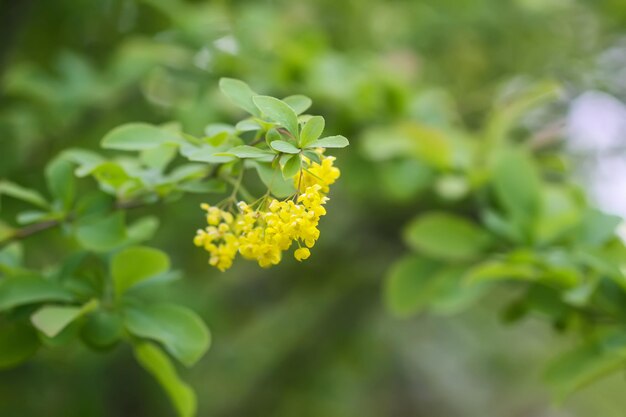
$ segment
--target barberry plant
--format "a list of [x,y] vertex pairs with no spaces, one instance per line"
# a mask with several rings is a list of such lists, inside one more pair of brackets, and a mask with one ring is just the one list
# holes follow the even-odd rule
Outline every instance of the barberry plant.
[[[239,80],[224,78],[219,83],[223,93],[251,116],[235,125],[215,124],[207,126],[202,137],[184,133],[176,122],[163,125],[128,123],[111,130],[101,141],[103,149],[123,152],[110,157],[83,149],[68,149],[56,157],[45,170],[49,196],[6,180],[0,181],[0,196],[15,198],[32,207],[17,214],[16,225],[0,221],[0,367],[16,366],[33,356],[40,347],[64,345],[77,338],[94,350],[108,350],[122,342],[131,344],[138,362],[163,386],[180,416],[194,416],[197,402],[192,388],[180,379],[170,357],[189,367],[196,363],[210,347],[210,332],[200,317],[186,306],[154,299],[153,287],[169,283],[181,275],[172,269],[167,253],[145,245],[159,227],[160,220],[152,215],[127,222],[133,208],[162,203],[173,203],[191,192],[208,196],[204,205],[206,225],[188,239],[209,252],[209,264],[223,271],[230,267],[237,252],[265,268],[280,262],[283,252],[295,246],[294,257],[299,261],[306,260],[320,235],[319,222],[324,213],[330,187],[341,174],[326,149],[346,147],[349,141],[343,136],[323,136],[324,117],[304,114],[313,102],[301,94],[280,99],[256,94],[248,85]],[[26,238],[49,229],[61,230],[61,238],[75,243],[73,253],[57,254],[61,261],[34,265],[23,262]],[[266,189],[257,196],[246,187],[247,171],[255,171]],[[204,222],[198,209],[198,225]],[[209,195],[215,195],[215,202],[209,202]]]

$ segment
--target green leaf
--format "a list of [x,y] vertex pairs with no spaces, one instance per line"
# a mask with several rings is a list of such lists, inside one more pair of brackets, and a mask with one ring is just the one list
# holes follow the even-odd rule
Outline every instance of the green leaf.
[[113,249],[123,244],[127,237],[124,221],[124,213],[120,212],[105,217],[101,217],[93,220],[83,222],[76,228],[76,238],[83,247],[87,249],[99,252],[105,252]]
[[309,97],[302,95],[293,95],[291,96],[285,97],[282,101],[288,104],[294,111],[298,115],[306,111],[312,105],[312,101]]
[[248,118],[237,123],[235,127],[238,132],[242,132],[257,131],[262,129],[263,128],[255,118]]
[[425,308],[430,300],[436,282],[435,277],[440,270],[442,264],[422,257],[412,256],[402,259],[394,264],[385,282],[385,290],[384,294],[385,302],[388,307],[393,314],[400,317],[405,317],[417,313]]
[[254,96],[253,99],[254,104],[261,110],[263,114],[279,124],[286,129],[297,139],[299,136],[297,115],[289,105],[282,101],[273,97],[267,96]]
[[167,356],[158,348],[151,343],[143,342],[134,344],[134,349],[135,357],[138,362],[146,371],[152,375],[163,388],[172,402],[179,416],[180,417],[193,417],[196,413],[196,397],[191,387],[182,381],[177,374],[176,369]]
[[607,242],[611,237],[615,236],[617,228],[622,221],[622,219],[618,216],[607,214],[595,209],[588,209],[584,215],[578,231],[578,240],[585,244],[593,246],[599,246]]
[[52,338],[59,334],[66,327],[75,320],[98,307],[98,300],[94,299],[80,307],[72,306],[44,306],[31,315],[31,321],[33,325],[47,336]]
[[128,151],[142,151],[154,148],[168,143],[173,144],[178,143],[175,134],[171,132],[146,123],[128,123],[115,128],[104,136],[101,142],[101,146],[106,149],[112,149]]
[[173,144],[166,143],[155,147],[141,151],[140,156],[140,161],[146,166],[158,170],[159,172],[164,170],[167,165],[174,159],[178,151],[178,146]]
[[431,212],[415,219],[406,227],[404,235],[406,242],[414,249],[430,256],[441,259],[454,261],[475,259],[483,253],[491,243],[491,239],[489,235],[474,224],[460,217],[446,213]]
[[94,152],[81,149],[69,149],[61,152],[60,158],[70,161],[79,166],[74,173],[79,177],[83,177],[90,174],[97,166],[106,161],[102,156]]
[[468,283],[474,283],[486,281],[505,280],[514,280],[533,281],[539,278],[539,273],[533,265],[525,264],[518,264],[502,261],[491,261],[491,260],[479,264],[471,268],[466,274],[465,279]]
[[591,339],[575,349],[556,358],[547,369],[545,376],[547,381],[555,390],[558,396],[562,399],[573,392],[612,372],[623,370],[626,359],[626,333],[621,330],[613,332],[606,333],[601,336]]
[[61,202],[64,209],[67,210],[72,206],[76,193],[76,186],[74,174],[74,164],[67,160],[60,158],[56,158],[46,166],[45,173],[48,187],[53,197]]
[[530,155],[520,149],[513,149],[504,152],[498,156],[493,169],[492,183],[496,196],[504,209],[510,214],[512,219],[519,223],[527,226],[532,223],[539,213],[541,198],[541,180],[536,167]]
[[246,145],[242,145],[229,149],[226,153],[232,154],[240,158],[250,158],[254,159],[261,158],[274,157],[274,153],[269,151]]
[[48,301],[73,301],[75,296],[70,292],[55,282],[38,277],[30,276],[15,277],[7,278],[0,281],[0,311],[7,310],[18,306]]
[[220,180],[216,179],[202,181],[200,180],[187,182],[178,184],[177,189],[185,192],[192,193],[206,194],[211,193],[222,193],[226,191],[226,186],[224,182]]
[[255,165],[259,174],[259,176],[262,181],[268,188],[272,194],[278,198],[285,198],[291,196],[296,192],[294,182],[292,179],[288,180],[284,179],[281,170],[276,167],[273,167],[271,163],[255,162]]
[[271,143],[274,141],[281,140],[284,138],[282,136],[276,128],[271,128],[266,134],[265,140],[267,144],[267,145],[271,147]]
[[40,345],[36,330],[32,327],[24,323],[18,322],[4,323],[0,328],[0,368],[7,368],[15,366],[23,362],[36,353]]
[[120,315],[116,312],[104,310],[97,310],[87,316],[87,319],[81,330],[81,337],[88,345],[98,349],[106,349],[116,344],[123,337],[123,321]]
[[300,150],[296,147],[290,143],[282,140],[276,140],[271,142],[270,146],[275,150],[281,152],[291,154],[296,154],[300,152]]
[[199,148],[191,153],[187,155],[188,159],[192,161],[205,162],[213,164],[224,163],[230,162],[236,159],[234,155],[224,154],[222,151],[211,146],[212,147],[205,147]]
[[187,308],[173,304],[153,304],[155,305],[127,306],[124,311],[125,315],[125,323],[127,330],[136,336],[154,340],[163,344],[166,350],[186,366],[190,366],[197,362],[208,349],[210,342],[210,335],[207,328],[199,316]]
[[5,180],[0,180],[0,196],[5,195],[31,204],[45,209],[49,208],[49,204],[41,194],[34,190],[28,189],[12,182]]
[[283,165],[282,168],[283,177],[286,179],[292,178],[300,172],[301,166],[301,161],[300,156],[296,155],[290,155]]
[[312,150],[304,150],[303,153],[304,156],[309,159],[313,162],[320,164],[321,163],[321,159],[320,154]]
[[129,240],[135,243],[140,243],[151,239],[154,235],[158,229],[160,223],[158,218],[155,216],[146,216],[136,221],[127,228],[127,233]]
[[[204,131],[207,137],[214,137],[218,135],[224,135],[227,137],[230,135],[235,134],[237,129],[231,125],[222,123],[213,123],[215,124],[210,124],[205,127]],[[193,138],[192,142],[198,141],[198,139]]]
[[304,125],[301,134],[300,141],[300,145],[302,148],[306,148],[320,137],[324,129],[325,125],[325,121],[323,117],[319,116],[312,116]]
[[221,78],[219,82],[219,86],[223,94],[233,101],[234,104],[255,116],[260,116],[260,112],[253,102],[253,98],[256,94],[247,84],[239,80],[228,78]]
[[43,211],[35,210],[29,210],[23,211],[18,213],[16,217],[17,223],[21,225],[30,224],[46,220],[57,219],[58,217],[53,213]]
[[127,172],[125,168],[120,163],[113,161],[106,161],[93,168],[93,169],[90,173],[95,177],[105,191],[116,190],[120,189],[125,184],[132,180],[131,176]]
[[348,139],[343,136],[338,135],[336,136],[331,136],[319,139],[316,140],[310,143],[305,147],[309,148],[343,148],[349,145]]
[[116,295],[119,296],[125,293],[128,289],[141,282],[169,270],[170,266],[170,262],[168,256],[163,252],[154,248],[138,246],[123,249],[114,255],[111,261],[111,274],[113,279]]

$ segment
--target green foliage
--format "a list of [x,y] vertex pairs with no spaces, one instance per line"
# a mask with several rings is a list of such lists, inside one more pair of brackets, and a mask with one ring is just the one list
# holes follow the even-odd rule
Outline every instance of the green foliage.
[[48,337],[52,338],[56,336],[71,323],[80,317],[98,307],[98,300],[93,300],[80,307],[62,306],[45,306],[40,308],[31,316],[31,320],[34,326]]
[[143,151],[153,149],[166,144],[176,144],[176,136],[172,133],[154,126],[143,123],[130,123],[118,127],[114,129],[103,138],[101,143],[103,148],[127,151]]
[[[569,155],[563,145],[570,102],[585,91],[598,90],[624,101],[622,42],[626,8],[621,1],[449,0],[330,2],[220,2],[170,0],[112,0],[104,5],[64,0],[56,2],[17,2],[2,29],[0,128],[0,367],[15,367],[41,351],[33,363],[8,372],[0,390],[0,415],[149,415],[153,417],[172,414],[134,374],[124,345],[132,345],[137,362],[161,385],[179,415],[253,415],[269,408],[276,417],[298,414],[370,417],[395,414],[472,415],[550,413],[539,381],[527,379],[546,352],[558,351],[557,340],[583,339],[578,349],[557,359],[546,376],[560,398],[623,366],[622,338],[626,304],[625,247],[615,231],[621,219],[597,210],[572,179],[598,155]],[[268,189],[277,197],[294,197],[294,178],[319,157],[314,147],[341,148],[349,142],[325,130],[346,135],[359,151],[342,153],[342,179],[331,195],[319,255],[301,269],[287,263],[269,273],[235,265],[228,279],[215,279],[190,247],[198,203],[243,198],[254,201]],[[621,381],[616,379],[573,397],[564,414],[621,417]],[[175,363],[198,358],[207,333],[199,328],[198,315],[213,322],[220,341],[193,372],[176,372]],[[498,307],[509,324],[533,317],[517,329],[494,330],[493,310]],[[385,318],[376,297],[380,287],[389,313],[402,318],[424,313],[422,320],[401,321]],[[198,316],[161,311],[163,301],[197,309]],[[75,348],[74,342],[110,356],[102,361]],[[186,278],[175,284],[165,251]],[[24,391],[41,392],[36,401],[22,402]],[[552,337],[544,332],[537,317],[557,330]],[[135,334],[129,331],[128,317],[140,320]],[[58,383],[57,364],[63,365],[63,385]],[[93,310],[77,314],[95,298]],[[191,386],[202,390],[197,404]],[[432,317],[463,312],[447,320]]]
[[254,96],[252,99],[254,103],[261,112],[264,115],[268,117],[273,121],[277,122],[291,133],[292,137],[298,140],[299,136],[299,127],[297,116],[294,110],[289,105],[282,101],[273,97],[265,96]]
[[139,364],[155,378],[165,390],[172,401],[180,417],[190,417],[196,415],[196,397],[193,390],[179,378],[173,365],[167,356],[159,349],[155,346],[147,342],[142,342],[135,345],[135,356]]
[[405,239],[411,247],[433,257],[446,260],[470,260],[475,259],[487,249],[491,242],[490,236],[478,227],[463,218],[444,213],[427,213],[412,221],[406,228]]
[[[0,366],[16,365],[29,358],[39,347],[38,339],[51,346],[65,345],[78,336],[87,347],[98,351],[109,350],[122,341],[133,343],[137,360],[164,388],[181,416],[195,416],[195,393],[180,380],[168,358],[156,347],[144,340],[156,342],[175,359],[187,366],[192,366],[206,353],[210,344],[210,333],[201,318],[191,310],[180,305],[151,300],[156,287],[166,285],[179,276],[170,270],[170,260],[165,252],[151,247],[137,245],[153,238],[159,227],[159,219],[153,216],[140,217],[127,224],[130,209],[162,202],[174,202],[187,193],[223,193],[228,185],[232,186],[231,200],[242,193],[250,202],[255,199],[241,184],[245,169],[256,169],[260,178],[276,196],[294,196],[294,178],[311,163],[298,143],[300,122],[297,116],[310,107],[312,101],[304,95],[290,96],[283,101],[269,96],[258,96],[242,81],[224,78],[220,83],[221,90],[238,105],[256,116],[235,126],[214,124],[205,127],[206,136],[197,137],[183,132],[177,124],[152,125],[145,123],[128,123],[115,128],[105,135],[101,142],[102,148],[126,152],[125,156],[109,158],[91,151],[76,149],[65,150],[46,167],[45,174],[48,189],[53,199],[51,205],[37,192],[7,181],[0,182],[0,192],[42,209],[20,212],[17,222],[35,227],[16,232],[9,227],[0,244],[7,243],[18,233],[21,237],[57,226],[62,226],[64,234],[78,246],[77,252],[57,267],[58,271],[44,276],[22,265],[21,245],[13,244],[0,251],[0,271],[7,276],[0,279],[0,310],[8,313],[3,337],[14,337],[14,341],[0,341]],[[322,116],[303,116],[303,120],[313,121],[307,131],[308,147],[344,147],[348,141],[341,136],[317,140],[325,126]],[[100,190],[83,196],[79,193],[84,187],[76,178],[92,177]],[[30,308],[30,326],[24,324],[20,308]],[[250,138],[244,134],[253,130],[256,136]]]
[[575,349],[562,355],[552,362],[546,371],[545,377],[554,388],[561,399],[588,384],[609,373],[622,370],[626,359],[626,339],[622,331],[617,330],[594,337]]
[[153,340],[160,342],[170,354],[187,366],[191,366],[199,360],[209,348],[210,338],[208,330],[200,318],[189,309],[172,304],[144,305],[133,305],[124,309],[124,323],[129,332],[136,336]]
[[0,310],[7,310],[18,306],[25,305],[47,301],[69,302],[74,300],[74,295],[56,282],[35,276],[18,276],[16,277],[8,277],[0,281]]
[[40,345],[37,333],[32,327],[22,322],[15,321],[10,323],[4,323],[0,328],[0,368],[6,368],[13,367],[23,362],[31,357],[38,349]]
[[123,295],[126,291],[140,283],[168,271],[170,264],[169,259],[166,254],[156,249],[145,247],[130,247],[122,250],[114,255],[111,261],[111,275],[113,280],[116,296]]

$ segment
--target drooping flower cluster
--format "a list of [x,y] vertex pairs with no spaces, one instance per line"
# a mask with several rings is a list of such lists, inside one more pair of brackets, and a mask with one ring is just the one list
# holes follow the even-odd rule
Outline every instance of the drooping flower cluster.
[[234,214],[229,211],[205,204],[201,206],[206,212],[207,227],[198,231],[194,239],[194,244],[210,253],[209,264],[223,271],[230,268],[237,253],[241,254],[244,258],[257,261],[260,266],[266,268],[279,263],[282,258],[282,253],[290,248],[295,243],[298,247],[294,252],[294,256],[299,262],[310,257],[310,251],[319,237],[318,223],[321,217],[327,213],[324,206],[328,199],[329,186],[334,183],[340,174],[339,169],[333,166],[334,157],[323,157],[320,163],[310,163],[308,168],[294,178],[298,191],[294,197],[283,201],[272,198],[263,199],[256,208],[242,201],[237,204],[237,210]]

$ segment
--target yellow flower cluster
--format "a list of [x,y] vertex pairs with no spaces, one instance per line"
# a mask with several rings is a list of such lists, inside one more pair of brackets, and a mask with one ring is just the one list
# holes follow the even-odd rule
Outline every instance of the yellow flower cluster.
[[231,267],[233,261],[238,251],[244,258],[257,261],[260,266],[265,268],[279,263],[282,257],[282,253],[290,248],[295,241],[298,246],[293,255],[299,261],[307,259],[320,234],[318,227],[320,217],[326,214],[324,205],[328,200],[327,194],[330,186],[340,175],[339,169],[333,166],[334,157],[323,157],[321,163],[309,162],[308,168],[295,177],[295,181],[299,192],[291,199],[280,201],[273,198],[264,199],[256,209],[244,202],[239,202],[235,213],[205,204],[201,206],[206,212],[207,227],[198,231],[194,239],[194,244],[205,249],[210,255],[209,264],[223,271]]

